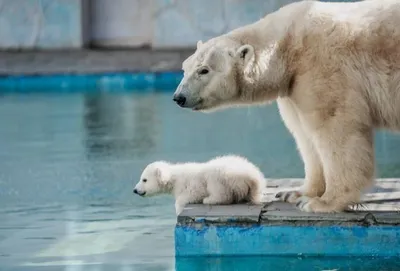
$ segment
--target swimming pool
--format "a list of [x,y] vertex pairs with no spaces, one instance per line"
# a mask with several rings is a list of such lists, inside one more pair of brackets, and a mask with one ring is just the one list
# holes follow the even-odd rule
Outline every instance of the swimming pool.
[[[167,159],[172,161],[205,160],[218,154],[235,153],[243,155],[260,166],[267,177],[303,177],[303,168],[292,138],[281,121],[275,105],[227,110],[211,114],[200,114],[180,109],[171,102],[171,93],[140,94],[128,93],[96,93],[89,94],[76,93],[72,94],[44,94],[4,95],[0,97],[0,265],[4,270],[59,270],[61,266],[70,266],[67,270],[111,270],[144,270],[229,270],[241,263],[242,270],[271,270],[288,267],[284,270],[321,270],[343,266],[347,270],[377,270],[378,265],[387,264],[382,270],[396,270],[396,260],[365,260],[283,259],[267,258],[174,260],[173,234],[175,219],[173,200],[166,196],[149,199],[136,198],[132,193],[132,187],[146,164],[157,159]],[[400,137],[385,133],[377,133],[376,144],[379,177],[400,177]],[[346,263],[363,269],[348,269]]]

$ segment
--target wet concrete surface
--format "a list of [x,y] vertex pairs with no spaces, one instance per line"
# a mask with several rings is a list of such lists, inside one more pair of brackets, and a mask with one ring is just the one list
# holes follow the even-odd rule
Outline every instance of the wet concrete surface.
[[104,73],[127,72],[149,72],[180,71],[183,60],[193,53],[194,49],[161,50],[141,49],[116,49],[114,50],[78,50],[60,51],[56,50],[52,51],[0,51],[0,76],[15,75],[59,74],[83,74]]

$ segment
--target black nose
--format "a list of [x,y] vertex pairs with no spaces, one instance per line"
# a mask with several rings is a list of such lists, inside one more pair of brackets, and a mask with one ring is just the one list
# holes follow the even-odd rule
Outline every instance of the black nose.
[[134,188],[133,193],[137,194],[138,192],[136,188],[135,190]]
[[183,106],[185,105],[186,101],[186,97],[180,94],[178,95],[174,95],[173,99],[178,105],[182,107]]

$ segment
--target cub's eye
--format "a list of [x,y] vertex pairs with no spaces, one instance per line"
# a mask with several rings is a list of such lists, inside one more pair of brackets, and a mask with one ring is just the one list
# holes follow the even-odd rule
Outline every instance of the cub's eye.
[[147,182],[147,179],[144,179],[141,181],[146,182]]
[[209,71],[210,70],[203,68],[205,69],[201,69],[199,72],[199,74],[203,75],[208,73]]

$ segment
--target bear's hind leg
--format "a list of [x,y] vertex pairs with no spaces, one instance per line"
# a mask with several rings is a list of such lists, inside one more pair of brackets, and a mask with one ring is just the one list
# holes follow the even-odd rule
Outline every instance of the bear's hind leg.
[[208,196],[203,199],[203,204],[210,205],[214,205],[231,204],[232,202],[232,191],[228,191],[227,187],[223,185],[220,181],[216,180],[211,181],[207,183],[207,188]]

